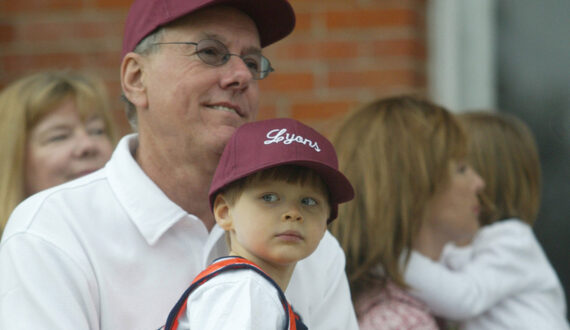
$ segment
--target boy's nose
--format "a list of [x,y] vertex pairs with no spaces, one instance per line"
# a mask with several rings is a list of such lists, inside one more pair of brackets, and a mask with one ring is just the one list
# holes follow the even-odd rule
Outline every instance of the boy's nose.
[[293,208],[292,208],[282,214],[282,220],[285,221],[301,221],[304,219],[303,218],[300,212],[297,210]]

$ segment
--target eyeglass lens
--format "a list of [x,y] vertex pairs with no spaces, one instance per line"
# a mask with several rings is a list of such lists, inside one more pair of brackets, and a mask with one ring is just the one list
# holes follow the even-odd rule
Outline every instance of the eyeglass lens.
[[229,53],[227,47],[222,43],[216,40],[211,40],[207,39],[199,41],[196,45],[196,53],[198,56],[204,63],[215,66],[219,66],[228,62],[231,56],[237,56],[242,59],[252,74],[256,79],[262,79],[266,77],[271,70],[270,61],[262,55],[255,53],[243,55],[237,55]]

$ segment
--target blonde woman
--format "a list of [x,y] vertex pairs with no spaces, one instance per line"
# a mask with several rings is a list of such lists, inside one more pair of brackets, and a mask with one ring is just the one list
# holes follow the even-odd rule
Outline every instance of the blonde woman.
[[403,96],[379,100],[369,104],[349,115],[332,138],[338,154],[341,171],[349,178],[356,191],[356,199],[339,207],[339,221],[333,224],[331,230],[346,252],[348,274],[353,298],[361,329],[437,329],[438,325],[425,304],[409,294],[410,286],[403,277],[410,252],[414,249],[435,260],[439,258],[445,244],[451,241],[459,243],[469,241],[478,228],[479,201],[477,195],[484,186],[483,181],[466,161],[467,143],[465,134],[456,118],[443,107],[415,97]]
[[25,198],[39,191],[81,176],[101,168],[110,157],[116,139],[114,126],[109,107],[107,93],[103,84],[99,79],[82,73],[70,71],[47,71],[20,78],[0,92],[0,236],[13,208]]
[[559,280],[531,229],[539,211],[541,176],[538,150],[532,133],[524,122],[511,115],[481,112],[460,115],[470,137],[470,161],[488,184],[482,193],[483,199],[489,201],[489,207],[484,208],[480,218],[482,227],[470,246],[463,248],[447,247],[440,263],[436,263],[415,252],[410,260],[406,279],[417,290],[413,293],[425,302],[437,315],[459,322],[461,329],[539,329],[568,330],[564,294]]

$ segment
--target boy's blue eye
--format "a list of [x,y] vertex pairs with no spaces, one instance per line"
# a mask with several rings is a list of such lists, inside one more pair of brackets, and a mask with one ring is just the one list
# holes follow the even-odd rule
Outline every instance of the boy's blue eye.
[[269,194],[265,194],[261,197],[264,201],[269,202],[274,202],[278,200],[278,198],[276,194],[272,193],[267,193]]
[[105,134],[105,130],[101,128],[92,128],[88,130],[88,134],[91,135],[103,135]]
[[310,206],[313,206],[318,204],[316,200],[312,198],[308,197],[306,197],[301,200],[302,204]]

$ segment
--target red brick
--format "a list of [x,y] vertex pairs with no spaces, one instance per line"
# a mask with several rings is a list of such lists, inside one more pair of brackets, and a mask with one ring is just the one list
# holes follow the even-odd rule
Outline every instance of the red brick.
[[7,73],[15,73],[19,74],[51,68],[81,68],[81,59],[79,55],[74,53],[57,53],[55,54],[25,55],[9,55],[4,57],[3,60],[5,67]]
[[0,43],[7,43],[13,41],[15,38],[15,33],[13,25],[0,23]]
[[334,115],[327,115],[324,117],[318,117],[306,119],[299,119],[304,123],[316,130],[322,134],[326,137],[330,139],[334,132],[338,129],[339,125],[346,115],[352,108],[345,112]]
[[277,114],[277,110],[275,106],[276,105],[261,105],[259,109],[257,119],[260,120],[275,118]]
[[128,10],[133,2],[133,0],[97,0],[96,3],[96,7],[101,8],[124,8]]
[[328,102],[324,101],[322,102],[316,102],[296,104],[292,105],[291,113],[292,117],[299,119],[306,119],[325,118],[345,113],[352,107],[355,102]]
[[296,21],[294,31],[294,33],[299,32],[310,30],[312,25],[312,14],[308,13],[296,13]]
[[61,38],[67,38],[69,29],[69,24],[63,23],[29,23],[31,24],[26,24],[21,27],[21,31],[19,36],[21,40],[32,41],[49,41],[58,40]]
[[401,40],[388,40],[376,41],[372,43],[373,55],[378,56],[405,56],[421,58],[426,58],[426,53],[425,46],[420,41],[412,39],[403,39]]
[[118,136],[122,136],[126,134],[132,133],[132,130],[124,112],[123,106],[121,103],[121,108],[112,108],[112,112],[113,118],[118,130]]
[[349,72],[335,72],[329,73],[329,86],[333,88],[378,87],[401,86],[417,86],[418,82],[417,76],[414,72],[401,70],[384,70],[380,71],[371,71]]
[[122,22],[110,21],[86,21],[77,23],[72,27],[76,30],[74,33],[75,36],[83,38],[102,38],[110,36],[120,36],[122,39],[123,30],[123,26]]
[[104,38],[111,35],[121,33],[120,30],[119,24],[114,24],[114,22],[102,21],[79,21],[75,22],[44,22],[32,23],[24,25],[20,34],[21,39],[29,41],[50,41],[66,39],[85,39]]
[[[122,90],[121,91],[121,86],[117,73],[117,79],[109,80],[108,78],[105,82],[105,84],[108,90],[109,94],[111,98],[111,102],[118,102],[116,103],[122,105],[122,103],[118,103],[120,101],[120,97]],[[118,67],[116,71],[118,74]],[[102,73],[100,76],[103,77]],[[121,111],[123,107],[121,106]]]
[[312,90],[314,87],[314,78],[312,74],[308,73],[274,73],[268,78],[260,82],[259,86],[262,91],[289,91]]
[[350,41],[346,42],[341,41],[337,42],[315,41],[309,42],[296,42],[280,45],[276,45],[276,50],[275,52],[278,58],[310,59],[333,59],[354,58],[358,57],[358,51],[359,43]]
[[326,12],[326,24],[329,29],[348,28],[352,29],[359,28],[386,27],[387,26],[405,26],[416,25],[418,20],[416,13],[412,10],[408,9],[353,9],[355,10],[335,11]]
[[82,64],[87,67],[91,68],[104,69],[109,69],[114,71],[118,74],[121,60],[119,51],[115,52],[95,52],[84,54],[81,59]]
[[[124,111],[125,107],[124,103],[120,100],[121,90],[121,86],[118,78],[111,80],[106,80],[105,84],[107,88],[109,96],[110,104],[115,122],[118,126],[119,136],[122,136],[132,131],[128,122]],[[101,73],[99,76],[104,77]]]
[[0,4],[0,12],[43,12],[48,11],[66,9],[64,10],[75,9],[80,9],[84,7],[85,1],[77,0],[24,0],[26,1],[18,0],[3,0]]

